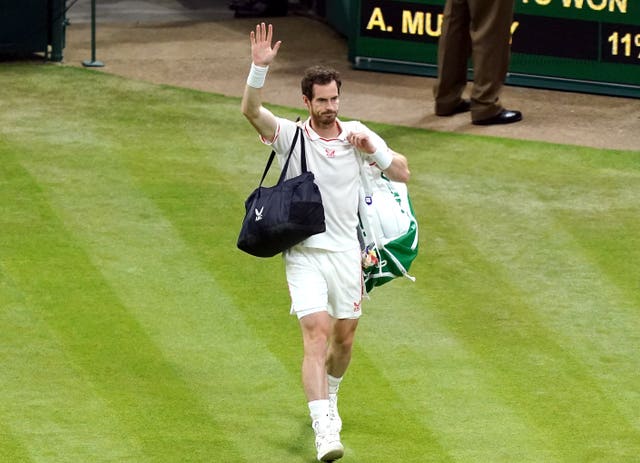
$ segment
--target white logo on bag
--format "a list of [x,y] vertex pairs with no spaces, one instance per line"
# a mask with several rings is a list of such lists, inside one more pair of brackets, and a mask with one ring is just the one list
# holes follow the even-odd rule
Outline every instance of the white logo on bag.
[[256,214],[255,220],[256,222],[262,220],[263,217],[262,216],[264,208],[264,205],[259,211],[256,207],[255,212],[255,216]]

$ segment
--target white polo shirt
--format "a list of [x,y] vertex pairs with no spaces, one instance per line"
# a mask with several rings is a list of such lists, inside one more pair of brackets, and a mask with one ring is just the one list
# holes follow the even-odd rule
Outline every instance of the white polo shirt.
[[[352,132],[367,132],[378,149],[387,149],[386,143],[376,134],[359,121],[337,121],[340,131],[338,137],[330,139],[321,138],[311,127],[309,118],[302,125],[308,170],[313,173],[322,196],[327,231],[311,236],[300,244],[303,246],[324,249],[332,251],[343,251],[359,247],[357,235],[358,215],[357,217],[360,178],[360,163],[366,162],[363,154],[347,141],[347,135]],[[297,123],[277,117],[278,125],[273,141],[262,140],[264,144],[271,145],[276,152],[281,168],[284,164],[296,131]],[[299,144],[297,143],[290,162],[286,178],[295,177],[301,173]]]

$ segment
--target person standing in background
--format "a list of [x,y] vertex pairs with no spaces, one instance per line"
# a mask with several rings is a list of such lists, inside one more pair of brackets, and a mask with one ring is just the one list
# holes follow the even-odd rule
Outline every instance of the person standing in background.
[[[446,0],[444,8],[444,19],[438,47],[438,77],[434,86],[435,112],[437,116],[449,116],[470,111],[472,123],[476,125],[489,125],[514,123],[523,119],[520,111],[506,109],[501,105],[499,97],[506,78],[510,58],[511,26],[513,18],[514,0]],[[461,98],[467,83],[467,63],[471,56],[473,67],[473,85],[471,91],[470,100]]]

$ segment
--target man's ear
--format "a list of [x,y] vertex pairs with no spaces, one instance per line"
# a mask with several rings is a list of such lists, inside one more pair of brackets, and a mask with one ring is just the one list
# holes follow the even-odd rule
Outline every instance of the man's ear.
[[312,108],[311,107],[311,103],[310,101],[306,95],[302,95],[303,102],[308,109]]

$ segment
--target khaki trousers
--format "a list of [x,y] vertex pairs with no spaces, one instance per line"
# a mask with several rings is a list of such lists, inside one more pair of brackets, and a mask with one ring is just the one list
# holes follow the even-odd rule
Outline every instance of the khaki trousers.
[[434,87],[435,109],[437,114],[451,113],[460,102],[467,82],[467,64],[471,57],[473,68],[473,85],[471,91],[471,116],[474,121],[492,117],[504,110],[499,101],[499,95],[506,79],[510,55],[510,30],[513,18],[514,0],[447,0],[445,4],[443,28],[438,47],[438,77]]

